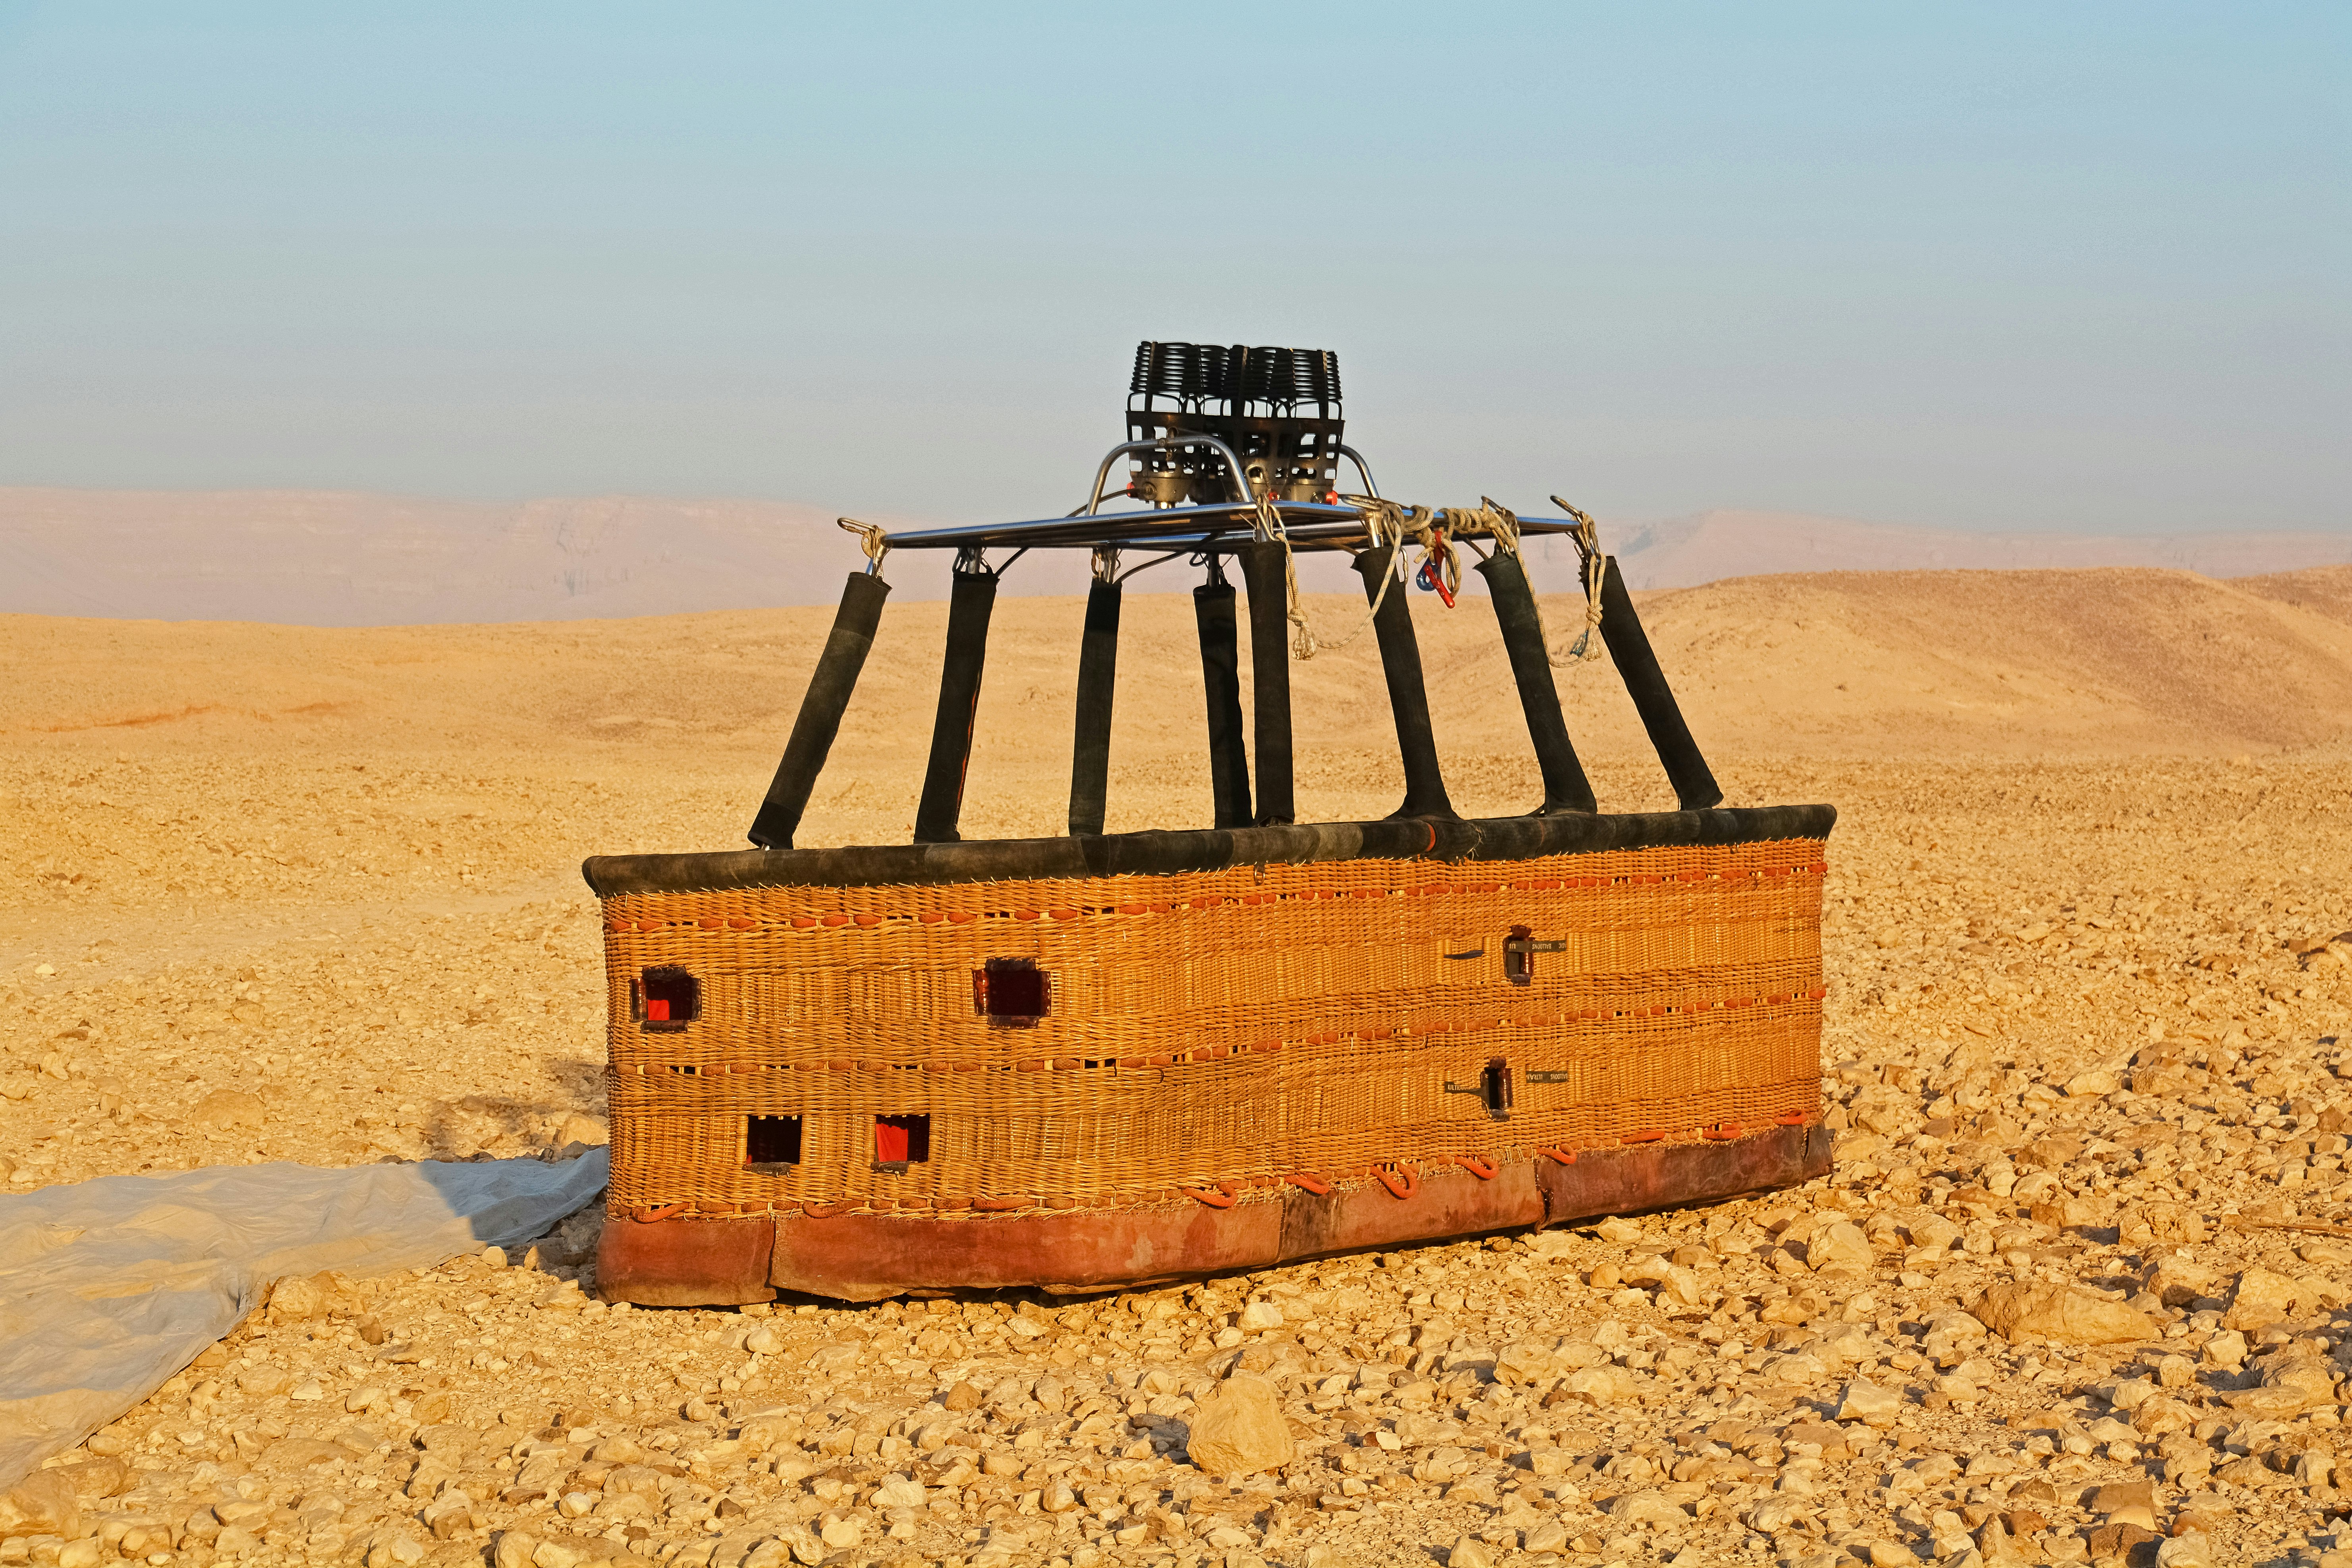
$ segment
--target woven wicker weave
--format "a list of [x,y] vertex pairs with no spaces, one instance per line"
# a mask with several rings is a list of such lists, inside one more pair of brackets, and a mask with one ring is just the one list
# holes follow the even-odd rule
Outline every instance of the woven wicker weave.
[[[979,1219],[1024,1210],[1192,1203],[1306,1173],[1341,1183],[1457,1156],[1486,1160],[1661,1139],[1691,1140],[1818,1116],[1822,839],[1810,837],[1476,861],[1360,859],[1079,879],[615,893],[605,898],[614,1212],[696,1215],[868,1211]],[[1024,1027],[979,1015],[973,973],[1002,959],[1033,961],[1050,979],[1050,1010]],[[639,986],[652,969],[685,970],[700,986],[693,1021],[649,1026]],[[800,1162],[747,1168],[747,1117],[800,1117]],[[898,1168],[876,1161],[875,1117],[929,1115],[929,1157]],[[1501,946],[1515,926],[1565,948],[1536,954],[1531,984],[1507,983]],[[1507,1120],[1495,1119],[1475,1089],[1498,1058],[1513,1079]]]

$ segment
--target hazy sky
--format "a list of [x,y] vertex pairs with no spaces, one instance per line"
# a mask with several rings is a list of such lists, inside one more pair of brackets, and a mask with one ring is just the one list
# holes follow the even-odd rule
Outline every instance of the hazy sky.
[[2153,530],[2346,526],[2350,7],[2324,5],[1327,5],[1057,6],[0,4],[0,484],[366,489],[484,499],[614,491],[756,496],[940,517],[1031,516],[1072,505],[1118,424],[1133,344],[1142,336],[1336,348],[1352,434],[1391,494],[1534,506],[1555,489],[1622,521],[1737,505],[1963,526]]

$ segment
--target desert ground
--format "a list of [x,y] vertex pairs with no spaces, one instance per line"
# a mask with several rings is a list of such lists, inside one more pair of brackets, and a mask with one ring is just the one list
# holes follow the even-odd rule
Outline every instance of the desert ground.
[[[1804,1189],[1559,1233],[1438,1244],[1123,1295],[643,1311],[595,1300],[593,1210],[531,1247],[383,1279],[304,1282],[55,1468],[71,1507],[0,1542],[0,1563],[220,1562],[772,1564],[1480,1564],[2352,1563],[2343,1418],[2352,1301],[2352,567],[2228,581],[2150,570],[1783,575],[1642,595],[1642,613],[1731,804],[1832,801],[1823,1066],[1838,1169]],[[572,1156],[602,1137],[604,1032],[598,913],[576,870],[586,854],[740,847],[830,615],[796,609],[558,624],[367,629],[0,616],[0,1190],[222,1163]],[[1060,829],[1080,605],[1033,598],[999,605],[964,823],[973,836]],[[1112,829],[1207,821],[1199,673],[1184,584],[1139,578],[1128,605],[1110,799]],[[893,604],[801,842],[903,842],[928,739],[944,606]],[[1450,786],[1465,815],[1527,810],[1540,795],[1490,613],[1414,596]],[[1402,791],[1370,637],[1297,666],[1301,819],[1385,815]],[[1606,660],[1560,671],[1567,717],[1608,811],[1672,804]],[[1275,1468],[1212,1475],[1187,1455],[1190,1422],[1240,1373],[1273,1384],[1293,1456]],[[1312,600],[1318,634],[1344,637],[1362,606]]]

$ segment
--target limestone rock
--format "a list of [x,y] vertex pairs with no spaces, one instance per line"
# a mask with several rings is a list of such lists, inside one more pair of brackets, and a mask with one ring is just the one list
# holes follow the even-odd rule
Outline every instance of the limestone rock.
[[1445,1561],[1447,1568],[1493,1568],[1495,1558],[1487,1547],[1476,1538],[1465,1534],[1458,1537],[1448,1552]]
[[112,1457],[95,1456],[75,1463],[56,1468],[51,1473],[64,1479],[79,1498],[88,1500],[109,1498],[129,1490],[135,1480],[134,1473],[121,1459]]
[[1868,1271],[1874,1260],[1874,1252],[1869,1238],[1860,1226],[1849,1221],[1841,1221],[1817,1233],[1808,1243],[1806,1263],[1816,1272],[1832,1269]]
[[874,1494],[874,1505],[881,1509],[922,1508],[929,1500],[929,1492],[922,1484],[905,1476],[893,1474]]
[[607,1145],[610,1141],[609,1129],[602,1119],[588,1115],[574,1113],[565,1116],[553,1131],[551,1142],[559,1147],[577,1143],[592,1147]]
[[2144,1480],[2111,1483],[2095,1488],[2084,1503],[2088,1510],[2105,1517],[2114,1523],[2136,1525],[2145,1529],[2154,1529],[2155,1495],[2152,1482]]
[[2192,1531],[2163,1541],[2158,1549],[2155,1560],[2159,1568],[2217,1568],[2221,1561],[2214,1553],[2210,1542],[2200,1532]]
[[1522,1550],[1532,1555],[1552,1555],[1563,1553],[1568,1550],[1568,1535],[1565,1526],[1558,1520],[1549,1520],[1528,1528],[1523,1540]]
[[745,1453],[754,1456],[761,1455],[780,1447],[788,1446],[802,1428],[801,1416],[781,1410],[759,1410],[746,1413],[740,1420],[737,1438],[742,1445]]
[[2095,1199],[2080,1196],[2061,1195],[2034,1203],[2030,1209],[2030,1216],[2035,1223],[2059,1229],[2091,1227],[2099,1225],[2107,1215],[2107,1207]]
[[2334,1396],[2335,1378],[2326,1362],[2316,1356],[2282,1352],[2264,1358],[2261,1384],[2255,1389],[2229,1394],[2223,1397],[2230,1407],[2269,1420],[2284,1420],[2315,1405],[2330,1403]]
[[1605,1509],[1611,1518],[1623,1523],[1662,1524],[1678,1526],[1689,1523],[1689,1517],[1678,1503],[1657,1490],[1643,1490],[1622,1494],[1609,1501]]
[[1905,1407],[1901,1390],[1888,1389],[1865,1379],[1855,1379],[1847,1385],[1836,1413],[1837,1420],[1862,1420],[1874,1426],[1890,1426]]
[[2011,1342],[2032,1337],[2058,1343],[2090,1344],[2122,1342],[2156,1338],[2160,1331],[2153,1320],[2131,1307],[2074,1286],[2060,1284],[2028,1285],[2007,1283],[1992,1286],[1969,1305],[1969,1311],[1989,1329]]
[[1570,1398],[1592,1405],[1604,1406],[1619,1404],[1633,1397],[1637,1387],[1632,1375],[1622,1368],[1604,1364],[1584,1368],[1570,1375],[1561,1385],[1562,1392]]
[[1295,1455],[1293,1440],[1275,1385],[1255,1376],[1240,1375],[1229,1378],[1201,1401],[1191,1417],[1187,1449],[1194,1466],[1209,1476],[1222,1477],[1251,1474],[1287,1464]]
[[35,1472],[11,1489],[0,1493],[0,1538],[39,1535],[71,1537],[78,1534],[81,1517],[79,1500],[73,1484],[57,1469]]
[[2135,1413],[2132,1423],[2135,1431],[2146,1437],[2158,1437],[2189,1429],[2196,1424],[2200,1413],[2180,1401],[2168,1397],[2158,1396],[2144,1402]]
[[2001,1517],[1996,1515],[1985,1521],[1976,1538],[1978,1554],[1984,1564],[2026,1564],[2030,1560],[2026,1552],[2017,1542]]
[[2260,1329],[2294,1316],[2299,1303],[2307,1300],[2312,1292],[2298,1281],[2270,1270],[2255,1268],[2243,1270],[2234,1283],[2221,1327],[2240,1331]]
[[1659,1287],[1662,1302],[1697,1307],[1704,1301],[1704,1291],[1697,1275],[1689,1268],[1675,1264],[1655,1256],[1646,1256],[1625,1267],[1620,1276],[1626,1284]]
[[271,1322],[302,1321],[354,1313],[361,1308],[361,1300],[350,1279],[329,1270],[310,1277],[287,1277],[273,1283],[268,1295],[268,1317]]
[[2161,1300],[2167,1307],[2182,1308],[2200,1297],[2211,1295],[2220,1277],[2213,1270],[2179,1255],[2161,1258],[2142,1273],[2143,1290]]
[[1507,1386],[1522,1386],[1551,1376],[1559,1363],[1548,1347],[1535,1342],[1520,1341],[1507,1345],[1497,1354],[1494,1369],[1496,1381]]
[[240,1127],[260,1127],[266,1121],[266,1108],[257,1096],[232,1089],[217,1089],[203,1097],[189,1110],[191,1118],[203,1126],[223,1131]]
[[1285,1320],[1281,1309],[1271,1301],[1256,1300],[1249,1303],[1239,1314],[1236,1325],[1245,1332],[1256,1332],[1280,1327]]

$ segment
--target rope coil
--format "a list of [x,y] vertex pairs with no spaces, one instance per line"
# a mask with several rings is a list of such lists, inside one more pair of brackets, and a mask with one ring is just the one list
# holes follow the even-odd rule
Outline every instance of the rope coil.
[[1601,590],[1607,562],[1599,546],[1597,525],[1591,517],[1555,494],[1549,499],[1575,521],[1577,527],[1572,536],[1580,555],[1580,568],[1586,593],[1585,625],[1573,644],[1548,658],[1556,668],[1599,659],[1602,647],[1595,637],[1601,625]]
[[1340,648],[1354,641],[1374,620],[1396,575],[1396,568],[1408,532],[1425,534],[1431,514],[1428,508],[1405,508],[1376,497],[1349,495],[1340,498],[1361,511],[1369,532],[1376,543],[1384,531],[1391,541],[1391,557],[1380,587],[1363,620],[1345,637],[1334,642],[1324,642],[1314,635],[1301,601],[1290,544],[1276,515],[1271,535],[1284,546],[1287,616],[1294,628],[1292,655],[1301,662],[1310,660],[1318,650]]

